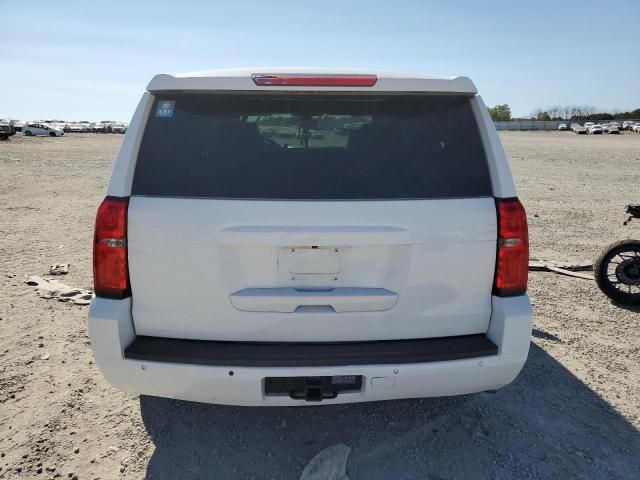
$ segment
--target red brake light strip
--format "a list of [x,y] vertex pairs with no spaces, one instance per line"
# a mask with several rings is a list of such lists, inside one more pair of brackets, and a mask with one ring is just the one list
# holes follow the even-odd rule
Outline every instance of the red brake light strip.
[[368,74],[364,75],[333,75],[311,74],[253,74],[252,78],[255,84],[259,86],[317,86],[340,87],[370,87],[375,85],[377,81],[377,76]]

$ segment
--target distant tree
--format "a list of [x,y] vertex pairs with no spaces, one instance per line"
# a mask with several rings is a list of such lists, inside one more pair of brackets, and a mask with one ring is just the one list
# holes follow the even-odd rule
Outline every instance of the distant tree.
[[570,119],[573,120],[582,120],[582,121],[591,119],[596,112],[596,108],[592,106],[586,105],[578,105],[573,107],[573,111]]
[[500,105],[497,105],[493,107],[488,108],[489,113],[493,121],[507,121],[511,120],[511,110],[508,104],[504,104]]
[[555,105],[550,107],[546,110],[551,119],[556,120],[562,120],[563,118],[563,107],[559,105]]
[[[640,108],[634,110],[626,112],[615,112],[611,114],[612,118],[622,120],[629,119],[633,119],[635,120],[640,119]],[[598,117],[598,119],[606,119],[609,117]],[[594,116],[599,115],[609,115],[607,114],[594,114]]]
[[[568,120],[579,121],[618,120],[633,119],[635,120],[640,119],[640,108],[626,112],[615,111],[609,112],[599,112],[594,106],[588,105],[556,105],[545,108],[538,108],[533,111],[528,119],[543,121],[547,121],[551,120],[556,121]],[[492,117],[495,121],[495,110],[504,107],[500,105],[489,109]],[[509,120],[511,118],[509,110]]]
[[533,111],[531,115],[531,119],[545,121],[552,120],[556,121],[567,120],[581,121],[596,120],[609,120],[631,118],[640,118],[640,108],[630,112],[602,112],[597,110],[594,106],[586,105],[570,105],[562,106],[558,105],[545,108],[539,108]]
[[537,109],[532,112],[531,117],[533,120],[542,121],[547,121],[551,120],[551,117],[548,111],[540,109]]

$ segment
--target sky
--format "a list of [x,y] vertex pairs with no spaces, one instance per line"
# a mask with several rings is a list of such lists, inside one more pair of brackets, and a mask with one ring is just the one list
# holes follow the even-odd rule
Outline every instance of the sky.
[[444,75],[466,75],[472,78],[487,105],[508,103],[515,115],[528,116],[535,108],[561,104],[587,104],[605,111],[625,111],[640,108],[640,0],[517,1],[487,0],[429,1],[396,0],[286,1],[271,0],[197,1],[155,1],[57,2],[0,0],[0,118],[87,120],[129,120],[152,75],[231,67],[292,66],[351,67]]

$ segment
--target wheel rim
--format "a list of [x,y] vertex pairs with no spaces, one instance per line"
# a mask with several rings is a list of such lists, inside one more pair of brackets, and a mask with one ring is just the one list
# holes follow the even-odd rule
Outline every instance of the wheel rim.
[[640,295],[640,251],[631,249],[633,250],[623,250],[615,252],[608,260],[605,266],[606,280],[612,287],[621,292],[627,294],[635,294]]

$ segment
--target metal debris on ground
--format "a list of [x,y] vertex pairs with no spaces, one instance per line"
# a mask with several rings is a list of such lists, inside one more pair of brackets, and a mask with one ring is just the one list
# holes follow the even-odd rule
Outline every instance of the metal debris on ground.
[[563,275],[589,280],[594,280],[593,274],[581,273],[580,272],[593,272],[593,263],[588,261],[581,262],[576,264],[544,260],[538,260],[532,259],[529,263],[529,271],[547,271]]
[[62,302],[71,303],[78,305],[89,305],[92,297],[92,291],[78,288],[71,287],[57,280],[50,280],[37,276],[28,276],[25,281],[26,284],[35,288],[39,297],[46,299],[56,299]]
[[55,263],[50,266],[48,273],[48,275],[65,275],[69,273],[69,269],[70,265],[69,263]]

